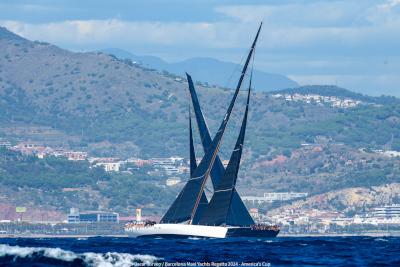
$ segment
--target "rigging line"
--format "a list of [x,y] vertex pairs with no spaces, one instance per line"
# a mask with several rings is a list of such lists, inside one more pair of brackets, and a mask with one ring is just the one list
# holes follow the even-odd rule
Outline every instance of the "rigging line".
[[[246,59],[246,55],[250,52],[251,48],[249,49],[247,49],[247,54],[244,54],[241,59],[239,63],[235,65],[237,66],[235,68],[232,72],[228,80],[228,81],[224,87],[225,88],[220,88],[223,89],[223,90],[228,92],[231,91],[235,91],[235,89],[230,88],[229,85],[233,77],[233,75],[239,72],[240,72],[240,67],[242,67],[242,62],[243,64],[245,57]],[[236,119],[240,118],[238,117],[240,116],[233,111],[232,113],[232,117]],[[244,76],[248,78],[249,74],[245,72]],[[239,93],[243,92],[241,91],[243,90],[239,89]],[[204,136],[201,136],[201,140],[203,140]],[[255,50],[255,48],[254,47],[253,54]],[[253,63],[254,61],[254,56],[253,58]],[[221,104],[220,106],[222,106]]]
[[203,188],[209,192],[209,193],[213,193],[214,192],[207,187]]
[[[239,120],[243,117],[240,116],[241,114],[239,110],[237,104],[232,111],[231,116],[231,118],[227,125],[228,130],[230,127],[237,126],[237,121],[235,124],[235,120]],[[229,158],[228,152],[226,152],[221,149],[218,154],[222,155],[224,159],[225,158]],[[239,89],[239,94],[247,92],[248,91],[243,89],[244,85],[245,82],[243,82]],[[244,75],[244,80],[246,80],[253,75],[246,72]],[[256,48],[255,46],[253,50],[252,61],[252,67],[254,63],[254,53]],[[253,66],[251,69],[251,73],[253,70]],[[233,91],[233,89],[229,89],[229,91]],[[238,99],[238,103],[240,101],[242,101]]]
[[[238,110],[238,106],[235,106],[231,114],[231,118],[227,126],[228,130],[231,127],[237,127],[240,123],[238,122],[234,122],[237,120],[241,121],[242,117],[241,115],[242,115],[241,111]],[[250,82],[250,80],[252,76],[254,62],[254,58],[255,54],[254,53],[256,48],[254,48],[252,58],[252,65],[250,75],[249,73],[245,73],[245,78],[247,78]],[[223,148],[228,145],[224,144],[226,145],[222,145],[220,151],[219,150],[219,155],[222,155],[223,158],[229,158],[229,152],[225,152],[222,148]],[[244,85],[244,82],[239,89],[240,90],[239,93],[243,93],[249,91],[243,89]],[[239,99],[238,102],[240,101]]]
[[[253,49],[252,60],[252,64],[250,72],[249,83],[248,91],[248,95],[246,103],[246,110],[247,114],[245,115],[246,117],[246,123],[247,121],[247,116],[249,107],[249,103],[251,90],[251,86],[252,78],[254,67],[254,61],[256,49],[256,47],[255,45]],[[232,191],[230,195],[230,202],[228,203],[232,203],[233,193],[233,192],[235,188],[238,176],[238,173],[239,169],[238,169],[236,174],[236,178],[233,182],[232,180]],[[226,222],[229,212],[231,212],[234,218],[238,218],[235,216],[237,216],[234,210],[230,204],[230,206],[225,215],[225,222]],[[242,145],[241,149],[243,149],[243,145],[245,140],[243,138],[242,142],[241,147]],[[240,161],[239,159],[239,165],[240,163],[241,159]]]
[[235,74],[241,71],[241,66],[250,50],[248,48],[247,53],[243,54],[243,55],[239,63],[238,64],[234,64],[236,65],[234,69],[231,73],[224,87],[225,88],[229,88],[229,85]]
[[[231,115],[233,119],[239,119],[239,115],[237,110],[235,109],[234,109],[231,114]],[[200,134],[200,139],[202,143],[205,137],[206,133],[202,133],[204,134]],[[228,88],[230,89],[222,89],[227,92],[234,91],[236,90],[234,89]],[[242,93],[243,93],[242,86],[243,88],[243,84],[239,89],[239,94]],[[227,154],[220,151],[222,155],[226,158],[227,156]],[[216,107],[219,109],[222,109],[223,105],[224,106],[226,105],[219,104],[220,108]],[[245,73],[244,76],[247,77],[250,75],[247,73]],[[237,68],[241,66],[241,64],[239,64],[238,63]],[[206,119],[206,116],[204,116],[204,119]],[[207,121],[205,121],[206,123],[207,125]],[[209,126],[208,129],[210,130]],[[244,57],[246,56],[245,54]],[[208,149],[207,147],[206,150]],[[249,49],[248,51],[250,51]],[[233,121],[232,119],[231,121]]]
[[[231,114],[232,119],[228,122],[227,128],[232,127],[232,124],[235,125],[234,121],[238,119],[240,120],[241,118],[240,113],[237,108],[237,106],[235,106]],[[254,63],[255,54],[256,50],[256,45],[253,49],[252,55],[251,62],[251,72],[249,73],[244,73],[244,80],[247,79],[250,81],[253,73]],[[229,155],[221,149],[218,154],[222,155],[223,158],[229,158]],[[244,83],[243,81],[239,89],[239,94],[243,93],[248,91],[243,89]],[[240,64],[238,64],[235,70],[235,71],[240,67],[243,60],[243,58],[247,55],[244,55],[242,59]],[[228,89],[224,91],[234,91],[234,89]],[[248,53],[252,50],[252,49],[248,49]]]

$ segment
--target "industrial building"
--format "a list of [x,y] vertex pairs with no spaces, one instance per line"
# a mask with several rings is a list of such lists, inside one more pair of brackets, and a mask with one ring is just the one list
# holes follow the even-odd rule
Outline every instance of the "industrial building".
[[378,218],[387,218],[400,217],[400,204],[393,204],[391,205],[386,205],[382,207],[378,207],[374,208],[372,212],[372,216]]
[[69,215],[68,216],[68,223],[86,223],[107,222],[115,222],[115,223],[119,222],[119,214],[114,212],[97,211],[93,211],[79,212],[79,210],[74,208],[72,208]]

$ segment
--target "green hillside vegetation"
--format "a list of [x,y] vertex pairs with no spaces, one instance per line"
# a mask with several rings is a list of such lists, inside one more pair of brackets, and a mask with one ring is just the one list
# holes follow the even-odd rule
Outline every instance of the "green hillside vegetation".
[[[162,189],[154,185],[154,181],[143,172],[133,174],[107,173],[101,168],[94,167],[90,169],[88,161],[69,161],[65,158],[48,157],[41,159],[31,156],[25,156],[13,151],[0,148],[0,179],[1,193],[5,195],[11,200],[24,205],[29,204],[36,207],[45,205],[65,211],[72,207],[78,207],[84,209],[96,209],[100,208],[120,211],[125,213],[137,207],[145,206],[151,209],[157,206],[156,212],[162,210],[173,199],[175,192]],[[159,196],[159,191],[163,190],[163,200]],[[74,190],[79,188],[83,190]]]
[[44,188],[51,190],[73,187],[91,186],[95,185],[97,181],[106,181],[111,179],[111,176],[105,172],[102,168],[89,168],[88,162],[84,161],[69,161],[65,158],[47,157],[43,159],[39,159],[33,156],[24,156],[18,153],[1,148],[0,151],[1,158],[0,165],[1,170],[0,183],[15,188],[21,187]]

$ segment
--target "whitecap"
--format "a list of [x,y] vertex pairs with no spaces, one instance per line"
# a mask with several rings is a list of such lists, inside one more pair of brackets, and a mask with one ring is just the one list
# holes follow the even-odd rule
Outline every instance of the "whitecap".
[[196,237],[188,237],[189,240],[202,240],[202,238]]
[[383,238],[375,238],[375,241],[379,241],[388,242],[388,240]]
[[140,263],[143,265],[152,265],[157,262],[159,262],[163,259],[150,255],[134,254],[113,252],[101,253],[88,252],[84,253],[77,253],[59,248],[31,247],[27,247],[13,246],[1,244],[0,247],[0,257],[11,256],[15,258],[25,258],[33,256],[33,254],[39,254],[45,257],[59,260],[67,262],[72,262],[77,259],[80,259],[89,266],[104,267],[113,267],[111,266],[120,267],[131,266],[136,263]]

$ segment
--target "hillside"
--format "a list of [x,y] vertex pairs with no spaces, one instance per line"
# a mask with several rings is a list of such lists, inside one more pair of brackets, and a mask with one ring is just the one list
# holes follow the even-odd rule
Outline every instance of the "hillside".
[[[60,212],[66,214],[72,206],[85,210],[97,210],[97,209],[118,211],[126,214],[138,207],[145,207],[147,214],[152,213],[156,214],[166,209],[169,202],[173,201],[177,189],[162,187],[160,181],[138,170],[132,174],[126,173],[107,173],[101,168],[90,168],[88,161],[73,162],[64,158],[48,157],[42,159],[32,156],[26,156],[0,147],[0,199],[0,203],[11,203],[18,206],[25,206]],[[156,193],[163,191],[163,199]],[[0,214],[1,221],[3,214]]]
[[383,206],[389,203],[398,203],[400,200],[400,183],[393,183],[381,186],[367,187],[353,187],[341,190],[334,191],[327,193],[314,196],[305,200],[296,201],[290,205],[286,205],[270,211],[270,214],[279,214],[286,210],[295,209],[293,210],[310,209],[317,209],[327,211],[340,211],[351,216],[353,215],[377,206]]
[[[17,37],[2,28],[0,43],[0,77],[1,113],[0,118],[3,126],[24,124],[48,126],[74,136],[77,141],[70,143],[74,146],[89,146],[106,141],[116,144],[128,145],[137,153],[154,156],[186,153],[187,123],[187,95],[185,82],[174,77],[143,68],[128,61],[121,61],[111,56],[100,53],[73,53],[46,43],[33,42]],[[258,155],[266,155],[276,149],[280,150],[298,148],[302,142],[308,142],[321,135],[355,147],[365,146],[379,148],[386,146],[396,150],[400,140],[400,134],[396,122],[399,117],[399,102],[396,98],[383,106],[371,105],[362,105],[346,110],[325,105],[316,105],[277,99],[266,93],[258,92],[253,95],[248,138],[248,146]],[[198,86],[199,93],[210,127],[214,129],[223,113],[232,91]],[[376,101],[382,104],[379,98],[368,98],[368,103]],[[331,87],[332,94],[341,90]],[[235,116],[232,125],[240,118]]]
[[[86,151],[95,156],[137,157],[144,158],[177,155],[188,157],[188,131],[187,127],[188,101],[185,80],[178,76],[145,68],[128,60],[121,60],[103,53],[74,53],[43,42],[31,42],[0,27],[0,139],[15,143],[28,140],[36,142]],[[378,150],[391,150],[400,151],[400,100],[392,97],[373,97],[356,94],[344,89],[331,86],[311,86],[271,92],[254,92],[252,96],[246,143],[238,186],[242,195],[260,195],[266,191],[305,191],[312,195],[359,186],[380,186],[384,184],[399,182],[400,159],[383,155]],[[200,100],[210,128],[214,132],[232,95],[232,90],[215,87],[197,86]],[[244,97],[242,93],[222,145],[221,158],[227,159],[238,131],[237,127],[242,115]],[[117,181],[133,179],[130,185],[121,182],[118,192],[109,184],[99,194],[99,201],[112,191],[112,198],[125,198],[131,193],[127,188],[137,185],[144,176],[116,177]],[[39,189],[55,198],[59,191],[53,191],[46,182],[43,186],[36,189],[25,188],[23,192],[27,198],[33,197]],[[119,200],[108,207],[123,209],[142,202],[136,199],[129,204]],[[1,182],[7,196],[14,201],[12,188],[2,175]],[[88,172],[90,182],[85,182],[82,187],[92,191],[94,186]],[[43,198],[42,204],[52,203],[58,207],[61,202]],[[16,184],[26,182],[23,176],[13,176]],[[172,199],[175,192],[165,192]],[[24,162],[24,158],[14,160]],[[154,204],[161,199],[153,199]],[[199,143],[196,148],[201,151]]]

